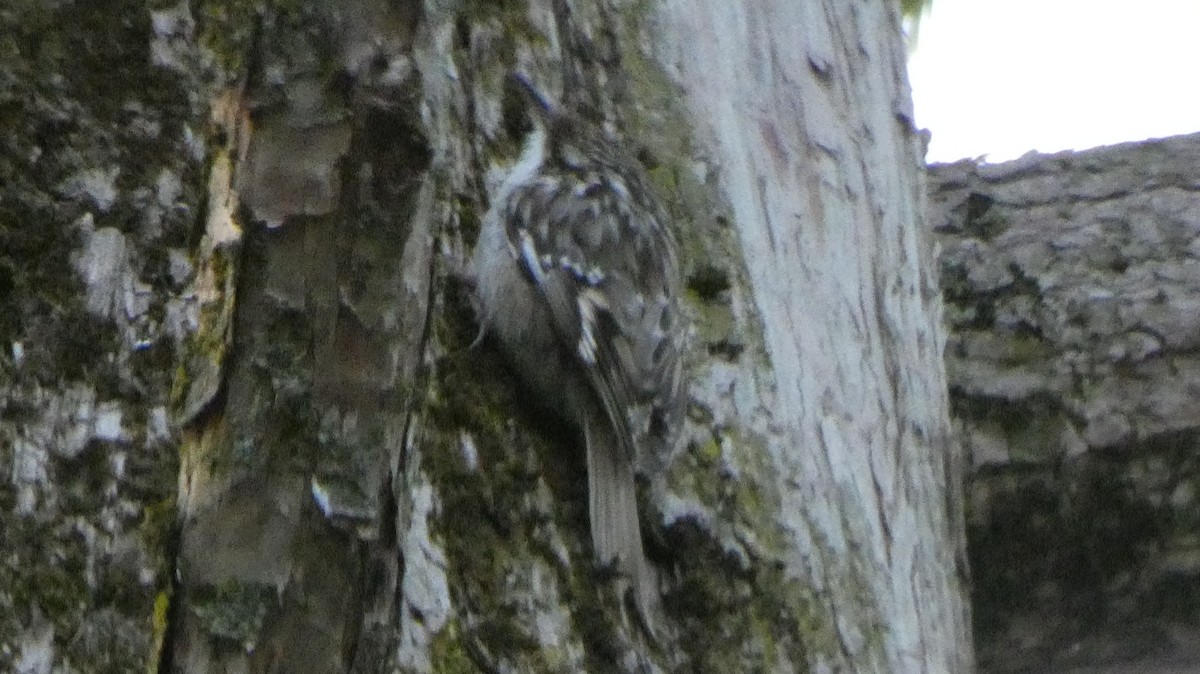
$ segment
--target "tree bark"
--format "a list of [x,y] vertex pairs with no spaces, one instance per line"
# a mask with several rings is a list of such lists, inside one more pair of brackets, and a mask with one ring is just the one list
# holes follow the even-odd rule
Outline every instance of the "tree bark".
[[0,476],[0,672],[153,672],[165,634],[172,587],[177,455],[169,402],[175,359],[196,318],[185,290],[194,273],[189,251],[191,229],[203,207],[205,90],[196,70],[177,66],[185,11],[168,5],[149,13],[143,3],[108,0],[92,3],[4,3],[0,8]]
[[677,68],[699,135],[705,137],[737,230],[769,360],[771,403],[756,414],[736,416],[742,429],[756,416],[772,469],[762,476],[779,498],[778,521],[787,533],[776,553],[788,575],[807,579],[819,628],[806,634],[810,666],[858,671],[967,671],[971,662],[967,616],[959,584],[962,562],[955,454],[946,432],[943,336],[928,238],[922,227],[923,194],[919,143],[911,125],[911,111],[895,14],[887,8],[854,3],[776,3],[751,10],[714,2],[687,7],[666,5],[658,43],[665,63]]
[[[133,514],[111,540],[135,542],[146,571],[126,604],[101,593],[89,567],[55,567],[79,588],[59,613],[43,589],[12,595],[22,629],[3,656],[36,672],[43,662],[89,669],[69,627],[124,642],[118,669],[196,672],[575,671],[968,671],[972,662],[963,597],[956,459],[948,434],[939,305],[922,218],[920,144],[911,124],[897,7],[869,3],[585,2],[359,2],[177,5],[120,21],[130,63],[168,81],[177,98],[121,88],[78,102],[98,129],[123,114],[134,120],[125,153],[79,164],[46,201],[67,204],[45,236],[63,255],[45,268],[86,288],[53,295],[14,260],[6,264],[23,322],[4,324],[14,382],[3,394],[28,412],[5,425],[15,484],[3,515],[32,542],[42,521],[86,543],[106,512],[86,503],[74,519],[56,508],[78,478],[45,470],[82,433],[84,455]],[[664,594],[668,631],[657,644],[644,637],[589,550],[584,467],[577,432],[528,404],[492,345],[471,346],[478,332],[465,283],[458,273],[498,178],[515,157],[523,123],[502,86],[513,69],[527,73],[558,101],[599,122],[642,161],[668,203],[683,250],[694,329],[689,427],[678,455],[645,470],[643,533]],[[59,370],[53,345],[69,337],[72,320],[104,331],[77,371]],[[106,389],[85,362],[126,363],[148,350],[156,358]],[[152,487],[147,497],[113,476],[135,446]],[[134,145],[143,116],[157,122],[164,147]],[[41,341],[37,306],[70,306]],[[179,512],[177,531],[137,504],[163,503]],[[134,627],[107,630],[94,614],[121,616]],[[131,529],[153,526],[158,538],[136,538]],[[47,395],[50,382],[79,382]]]
[[1196,668],[1196,621],[1200,598],[1193,590],[1200,575],[1200,541],[1197,537],[1197,450],[1200,440],[1200,246],[1200,190],[1193,169],[1200,154],[1200,136],[1194,135],[1049,155],[1031,154],[996,166],[964,161],[930,168],[931,223],[941,244],[940,265],[951,335],[946,353],[954,421],[968,454],[968,515],[976,636],[982,669],[998,672],[1035,668],[1080,671],[1118,661],[1131,672]]

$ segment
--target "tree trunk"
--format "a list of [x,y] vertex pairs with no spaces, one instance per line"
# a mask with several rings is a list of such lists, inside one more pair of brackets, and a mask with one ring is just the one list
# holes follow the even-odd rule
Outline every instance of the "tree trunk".
[[[65,134],[36,103],[18,110],[34,129],[14,141],[11,175],[57,142],[48,195],[7,217],[20,224],[47,216],[34,272],[13,255],[0,261],[15,290],[3,340],[13,345],[3,424],[15,487],[5,501],[5,533],[16,532],[21,564],[42,563],[8,599],[19,626],[0,657],[38,672],[56,664],[91,671],[91,643],[121,651],[113,668],[193,672],[574,671],[968,671],[972,661],[962,589],[960,499],[947,419],[939,304],[922,217],[920,143],[911,125],[897,7],[866,3],[590,2],[361,2],[253,7],[202,2],[144,13],[114,1],[99,9],[0,14],[11,25],[65,25],[57,42],[21,33],[22,76],[53,92],[62,83],[38,71],[47,51],[64,65],[67,40],[99,11],[124,32],[119,46],[97,30],[84,43],[113,61],[55,101],[94,136]],[[589,548],[584,464],[576,432],[530,406],[491,343],[473,346],[478,329],[460,268],[501,171],[514,160],[524,121],[503,94],[506,75],[524,71],[555,100],[598,120],[644,164],[675,217],[694,320],[689,425],[679,453],[663,465],[646,465],[642,532],[663,593],[668,628],[657,642],[644,636]],[[19,244],[35,236],[2,221],[0,234]],[[177,537],[161,512],[178,506]],[[168,479],[179,446],[176,502]]]
[[862,671],[966,671],[970,665],[968,623],[956,571],[962,572],[957,474],[946,428],[940,312],[928,238],[921,226],[923,200],[918,142],[914,133],[894,10],[853,3],[783,3],[744,12],[716,1],[671,13],[675,26],[658,31],[661,61],[677,68],[697,129],[716,166],[721,193],[731,206],[771,369],[769,404],[753,415],[737,410],[738,427],[758,417],[770,468],[759,476],[779,498],[776,519],[787,533],[776,552],[787,576],[804,578],[812,598],[807,610],[821,618],[804,634],[810,665]]
[[955,424],[968,454],[968,530],[973,571],[974,620],[981,667],[988,671],[1113,671],[1104,665],[1120,661],[1125,671],[1180,671],[1197,669],[1200,560],[1198,451],[1200,440],[1200,191],[1193,171],[1200,156],[1200,134],[1049,155],[1028,154],[1005,164],[981,165],[967,161],[930,168],[931,222],[941,244],[940,267],[951,333],[946,354]]

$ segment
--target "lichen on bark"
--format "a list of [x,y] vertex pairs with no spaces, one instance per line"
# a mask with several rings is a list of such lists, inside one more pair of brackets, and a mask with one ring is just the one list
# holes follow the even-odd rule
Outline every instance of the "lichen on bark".
[[0,524],[7,553],[0,569],[0,669],[37,671],[65,665],[111,671],[145,671],[158,665],[156,608],[171,586],[172,514],[176,464],[167,412],[170,367],[180,335],[175,319],[186,264],[180,265],[201,200],[195,181],[203,169],[190,144],[202,112],[188,93],[198,87],[193,73],[163,67],[151,58],[158,28],[142,3],[112,1],[84,4],[8,3],[0,11],[0,104],[6,124],[0,163],[0,462],[10,478],[0,490]]

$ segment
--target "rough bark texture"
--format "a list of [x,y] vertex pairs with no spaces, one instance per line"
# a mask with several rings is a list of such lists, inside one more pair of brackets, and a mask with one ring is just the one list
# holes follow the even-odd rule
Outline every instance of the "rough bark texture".
[[214,15],[198,28],[201,42],[221,39],[215,71],[226,78],[213,94],[208,207],[196,250],[198,266],[195,288],[201,319],[178,374],[179,420],[183,427],[179,504],[182,531],[177,563],[179,584],[167,662],[180,672],[309,672],[384,671],[394,648],[402,532],[409,499],[420,495],[403,477],[402,451],[425,338],[433,254],[434,192],[424,173],[430,155],[416,123],[415,82],[408,54],[418,10],[410,4],[349,4],[336,8],[316,2],[310,6],[273,6]]
[[662,61],[677,72],[707,155],[701,156],[729,201],[755,307],[762,317],[763,343],[772,373],[726,372],[715,390],[737,397],[753,384],[762,407],[718,407],[718,422],[753,434],[770,468],[754,471],[777,504],[773,517],[783,534],[769,550],[787,577],[804,579],[812,621],[804,631],[810,666],[819,671],[963,671],[971,668],[967,617],[957,584],[963,561],[954,559],[957,475],[948,470],[949,447],[941,357],[943,338],[928,236],[921,228],[923,200],[917,137],[913,132],[902,45],[894,38],[896,17],[883,7],[841,2],[744,5],[717,1],[664,3],[658,43]]
[[175,362],[195,316],[186,287],[194,276],[188,250],[193,224],[203,208],[205,96],[192,72],[172,68],[178,15],[168,6],[150,13],[141,2],[113,1],[90,3],[5,2],[0,10],[0,370],[0,671],[39,674],[46,672],[135,672],[155,669],[167,621],[171,584],[177,460],[169,398]]
[[977,635],[984,665],[998,671],[1091,664],[1153,654],[1187,667],[1200,666],[1194,624],[1200,612],[1200,510],[1200,179],[1200,135],[1049,156],[1033,155],[1001,165],[979,166],[967,161],[930,170],[931,218],[943,248],[940,259],[951,336],[946,353],[955,418],[970,457],[969,528]]
[[[5,556],[0,562],[0,669],[7,671],[359,672],[496,671],[963,671],[971,661],[955,555],[957,510],[931,252],[922,231],[918,141],[911,127],[897,10],[886,3],[772,3],[515,0],[307,3],[178,2],[145,6],[113,1],[0,9],[0,112],[6,125],[0,205],[0,462],[12,477],[0,496]],[[477,329],[464,282],[455,275],[502,169],[514,159],[524,123],[502,83],[515,68],[531,75],[553,98],[602,124],[643,162],[668,202],[682,244],[695,331],[689,432],[677,457],[645,468],[643,534],[662,582],[668,626],[660,644],[646,640],[590,551],[580,436],[527,404],[492,345],[470,348]]]

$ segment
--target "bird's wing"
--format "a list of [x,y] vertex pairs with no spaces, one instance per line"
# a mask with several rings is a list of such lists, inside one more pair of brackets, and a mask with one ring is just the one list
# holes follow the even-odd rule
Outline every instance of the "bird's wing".
[[630,197],[628,186],[599,174],[564,173],[543,175],[513,190],[505,207],[505,225],[510,247],[529,280],[547,302],[558,335],[587,373],[588,380],[630,458],[636,454],[636,438],[651,434],[662,435],[674,429],[657,427],[677,422],[665,417],[676,406],[681,387],[677,266],[671,239],[660,207]]

